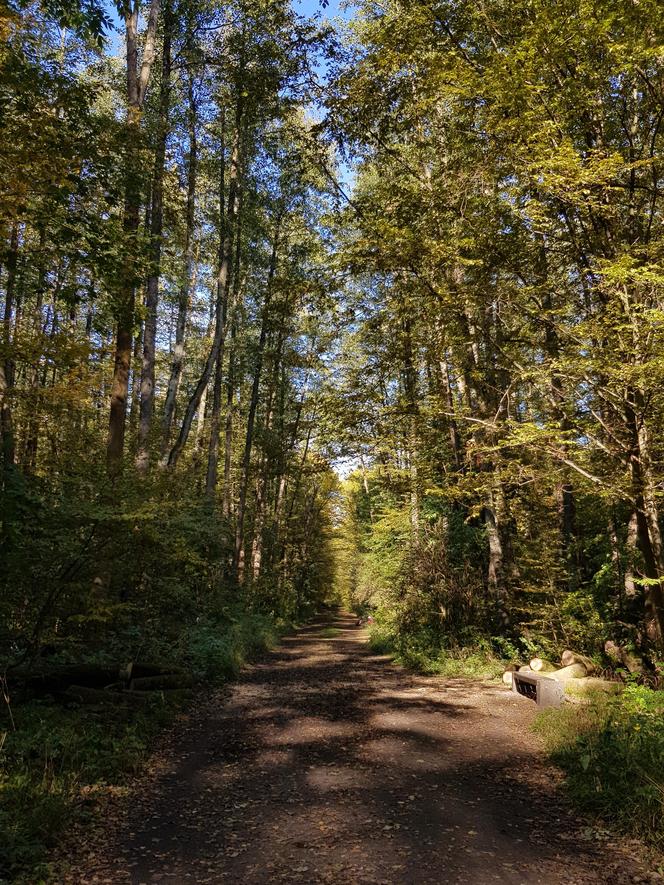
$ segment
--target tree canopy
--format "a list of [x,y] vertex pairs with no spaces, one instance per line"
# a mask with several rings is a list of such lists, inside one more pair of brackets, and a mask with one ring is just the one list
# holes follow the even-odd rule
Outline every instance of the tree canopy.
[[10,718],[9,686],[56,668],[157,660],[211,678],[237,670],[245,650],[259,647],[265,632],[333,603],[373,614],[393,648],[412,650],[411,661],[449,648],[488,649],[508,660],[536,653],[557,658],[569,646],[608,665],[607,648],[639,660],[640,681],[661,685],[664,635],[664,133],[664,20],[656,0],[359,0],[340,11],[334,4],[277,0],[127,0],[111,7],[96,0],[12,0],[0,10],[0,682]]
[[155,0],[117,4],[117,16],[98,2],[13,2],[2,12],[0,192],[2,324],[0,402],[2,420],[1,523],[3,668],[14,669],[52,652],[75,658],[148,648],[158,655],[197,624],[224,621],[238,607],[283,619],[335,599],[382,610],[396,635],[435,645],[478,635],[545,649],[573,642],[598,653],[606,640],[627,643],[654,664],[661,652],[664,620],[662,517],[664,402],[662,131],[664,108],[661,14],[655,1],[360,2],[333,27],[324,2],[304,16],[285,0]]

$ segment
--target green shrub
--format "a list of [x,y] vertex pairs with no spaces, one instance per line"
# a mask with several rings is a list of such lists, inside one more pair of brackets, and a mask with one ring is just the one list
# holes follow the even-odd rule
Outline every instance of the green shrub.
[[184,657],[197,678],[217,682],[222,682],[236,677],[244,663],[257,655],[274,646],[278,638],[280,631],[272,618],[260,613],[239,611],[231,615],[227,615],[221,623],[212,621],[197,624],[188,630],[185,647]]
[[195,677],[209,679],[213,681],[223,681],[234,677],[239,670],[242,662],[237,646],[232,636],[228,634],[219,635],[217,631],[211,626],[203,626],[193,629],[188,643],[187,656],[190,661]]
[[542,734],[554,760],[566,771],[569,794],[578,806],[616,824],[625,831],[643,838],[661,850],[664,846],[664,693],[637,686],[628,686],[620,696],[610,698],[596,697],[590,704],[547,711],[538,718],[536,728]]
[[497,678],[505,668],[505,661],[495,652],[491,640],[478,635],[466,637],[466,643],[445,646],[438,635],[431,631],[423,629],[413,634],[399,633],[398,628],[392,623],[379,616],[378,620],[372,627],[370,633],[370,644],[377,653],[391,653],[398,662],[409,668],[421,673],[455,677],[469,677],[489,679]]
[[[34,700],[14,706],[15,731],[9,721],[0,720],[0,880],[35,884],[48,876],[48,853],[81,805],[82,787],[118,784],[138,770],[146,757],[152,738],[170,719],[175,708],[159,693],[155,693],[155,702],[143,711],[132,713],[130,719],[110,708],[63,706],[53,700]],[[166,658],[166,647],[161,648],[162,660],[188,665],[197,679],[218,683],[235,677],[245,662],[275,644],[279,634],[287,625],[282,623],[277,627],[273,619],[265,615],[238,609],[185,630]]]
[[369,640],[372,649],[379,654],[396,654],[397,648],[397,635],[389,625],[381,621],[377,621],[370,627]]
[[113,715],[113,711],[104,711],[104,717],[91,708],[63,707],[51,701],[32,701],[17,706],[14,711],[16,730],[7,730],[0,757],[0,880],[20,881],[20,871],[28,871],[26,881],[34,882],[47,873],[47,853],[69,821],[83,786],[119,783],[125,774],[137,771],[146,755],[149,740],[169,718],[170,710],[162,702],[128,721]]
[[46,858],[48,849],[53,846],[58,835],[62,830],[64,821],[70,810],[70,796],[61,790],[52,789],[47,792],[27,774],[21,773],[9,778],[2,776],[0,780],[0,838],[2,842],[0,853],[0,882],[18,881],[19,870],[30,869],[31,881],[36,881],[47,876],[49,868]]

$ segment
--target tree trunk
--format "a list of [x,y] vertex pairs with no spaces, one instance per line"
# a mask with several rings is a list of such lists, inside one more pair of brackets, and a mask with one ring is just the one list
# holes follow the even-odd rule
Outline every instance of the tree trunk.
[[138,423],[140,404],[140,370],[143,340],[144,323],[141,319],[137,324],[133,342],[133,354],[131,374],[131,398],[129,416],[129,426],[131,433],[136,430]]
[[188,113],[189,149],[187,168],[188,172],[186,215],[184,280],[179,290],[178,309],[174,344],[170,375],[167,390],[163,421],[164,453],[170,444],[171,431],[182,372],[185,354],[185,338],[187,317],[195,280],[196,252],[194,243],[195,235],[195,205],[198,157],[197,132],[197,109],[194,91],[194,78],[190,71],[188,87],[189,106]]
[[127,93],[128,104],[125,131],[125,201],[123,226],[125,255],[116,308],[116,343],[111,395],[107,449],[107,469],[112,480],[120,473],[123,465],[126,410],[128,394],[135,306],[137,243],[140,207],[139,155],[142,111],[155,53],[156,30],[159,11],[159,0],[151,0],[142,59],[139,69],[138,54],[138,27],[139,13],[138,2],[126,7],[125,18]]
[[212,501],[215,497],[217,484],[221,415],[223,366],[223,345],[220,349],[215,368],[213,387],[212,407],[210,423],[210,436],[208,450],[208,457],[205,492],[207,498]]
[[285,539],[282,544],[285,527],[290,521],[307,457],[311,439],[312,425],[311,421],[308,429],[304,448],[295,477],[294,489],[285,520],[282,515],[287,494],[290,475],[287,466],[287,456],[296,450],[302,414],[306,398],[309,376],[307,375],[304,380],[302,394],[298,403],[293,430],[287,445],[287,451],[282,454],[280,467],[276,477],[276,488],[273,517],[274,532],[270,554],[269,568],[273,568],[276,556],[279,562],[283,561],[286,552]]
[[463,463],[461,437],[458,428],[458,424],[454,417],[455,409],[455,405],[450,376],[449,366],[447,354],[440,361],[440,368],[445,399],[445,405],[449,415],[448,422],[450,442],[454,459],[455,466],[457,470],[461,470]]
[[[218,303],[217,310],[221,310],[223,333],[216,361],[213,388],[213,404],[211,416],[206,479],[206,498],[213,500],[216,492],[218,468],[221,416],[223,363],[226,333],[228,325],[228,307],[229,293],[232,279],[234,284],[233,295],[237,296],[238,286],[238,250],[235,250],[235,259],[232,270],[225,278],[223,290],[218,293]],[[230,192],[227,212],[224,214],[224,186],[225,170],[222,147],[221,157],[220,206],[220,226],[221,246],[219,259],[221,267],[223,263],[227,236],[232,250],[236,228],[239,242],[238,197],[239,187],[233,190],[232,201]],[[239,127],[235,135],[235,146],[239,149]],[[222,145],[225,137],[224,128],[224,118],[222,112]],[[237,122],[238,128],[241,122],[238,116]]]
[[632,389],[627,392],[625,408],[627,425],[631,432],[632,449],[630,455],[630,471],[634,502],[636,510],[636,536],[643,558],[646,582],[645,587],[645,626],[648,639],[660,645],[664,642],[664,595],[662,585],[664,578],[664,563],[657,505],[655,498],[648,429],[643,411],[643,396],[639,391]]
[[149,441],[154,409],[155,368],[157,319],[163,226],[163,189],[167,140],[169,128],[171,77],[171,32],[174,25],[170,0],[166,0],[164,7],[164,27],[162,57],[162,68],[157,141],[155,153],[152,189],[150,235],[150,272],[147,280],[146,313],[143,338],[143,353],[140,392],[140,407],[136,467],[141,474],[147,472],[149,465]]
[[501,597],[503,590],[503,551],[495,508],[487,505],[484,509],[484,520],[489,544],[488,581],[489,593],[495,600]]
[[[235,393],[235,372],[236,364],[235,341],[237,333],[237,321],[236,312],[241,302],[243,285],[239,285],[237,296],[234,296],[234,310],[231,319],[230,339],[231,337],[227,382],[226,405],[225,437],[224,444],[224,470],[222,511],[227,520],[231,516],[232,499],[231,476],[232,447],[234,416],[235,407],[234,403]],[[237,284],[240,278],[241,242],[240,236],[238,234],[236,250],[236,271],[235,280]]]
[[248,413],[244,452],[242,462],[242,473],[237,516],[235,546],[233,561],[233,573],[240,584],[242,581],[243,558],[244,544],[244,525],[254,427],[256,412],[258,401],[264,349],[267,338],[269,313],[271,301],[274,277],[276,269],[282,214],[280,210],[277,220],[269,269],[262,315],[261,326]]
[[[269,490],[271,475],[276,475],[276,499],[280,485],[279,481],[284,462],[283,449],[286,444],[284,434],[283,411],[283,397],[277,393],[281,390],[280,381],[282,373],[282,364],[283,348],[286,335],[285,323],[281,323],[279,327],[276,346],[274,347],[266,407],[265,431],[270,437],[275,431],[275,400],[278,400],[278,413],[280,441],[280,456],[272,460],[264,450],[256,482],[255,505],[251,544],[252,552],[251,576],[254,582],[259,578],[265,558],[266,525],[268,525],[268,510]],[[296,428],[292,436],[296,437],[301,407],[297,407]],[[288,301],[282,310],[287,315]],[[290,452],[293,448],[295,443],[294,438],[289,447]]]
[[[548,258],[545,240],[543,236],[537,234],[538,243],[537,278],[539,285],[542,289],[542,303],[544,326],[544,349],[552,365],[549,387],[549,396],[554,417],[563,434],[570,430],[569,423],[564,409],[565,395],[562,376],[556,368],[560,355],[560,343],[557,329],[552,319],[553,305],[548,269]],[[576,532],[575,504],[573,487],[568,481],[562,481],[556,490],[559,520],[561,550],[566,565],[568,589],[574,589],[578,581],[578,567],[574,548]],[[563,451],[567,451],[567,446],[563,444]]]
[[222,253],[217,282],[217,306],[215,320],[215,332],[211,349],[206,360],[201,376],[187,406],[178,438],[171,449],[166,462],[166,466],[174,468],[186,444],[194,417],[199,407],[203,394],[207,387],[216,363],[222,351],[224,338],[226,333],[226,312],[222,306],[227,298],[232,267],[234,224],[234,220],[237,209],[237,192],[239,184],[240,166],[240,138],[242,114],[242,104],[238,101],[234,142],[229,171],[229,190],[228,205],[233,208],[224,230]]
[[7,273],[6,292],[3,322],[3,348],[5,352],[4,360],[0,360],[0,429],[2,440],[3,478],[3,486],[8,474],[13,470],[15,463],[15,446],[12,411],[9,398],[14,382],[14,362],[10,354],[12,316],[15,292],[19,237],[18,230],[18,224],[15,223],[12,229],[7,257]]
[[[233,349],[229,357],[229,368],[227,382],[227,406],[225,426],[224,455],[224,471],[222,512],[226,518],[230,518],[232,503],[231,472],[234,413],[235,354]],[[236,337],[233,330],[232,338]]]
[[409,487],[411,535],[411,542],[416,544],[419,536],[420,510],[418,466],[419,451],[418,440],[418,406],[417,402],[418,390],[418,376],[413,353],[412,326],[409,316],[403,315],[401,321],[403,340],[403,385],[408,415],[407,424],[407,463],[409,474]]
[[638,515],[636,511],[633,511],[628,522],[626,540],[625,546],[626,550],[626,559],[623,579],[625,595],[628,600],[633,599],[639,594],[635,583],[634,562],[634,555],[636,550],[638,537]]
[[645,624],[648,637],[662,648],[664,644],[664,593],[663,589],[664,573],[664,560],[658,510],[655,495],[655,483],[652,474],[652,465],[646,420],[641,419],[638,430],[639,452],[643,482],[643,520],[637,521],[637,528],[642,521],[642,544],[649,547],[647,558],[654,562],[654,567],[650,582],[645,586]]
[[[42,401],[42,393],[40,389],[39,366],[39,358],[35,355],[29,370],[28,379],[28,384],[32,397],[32,403],[31,412],[26,430],[21,464],[23,472],[27,475],[33,473],[36,469],[40,430],[40,422],[39,418]],[[44,295],[46,289],[47,263],[45,254],[46,246],[46,226],[41,224],[39,230],[39,272],[36,292],[34,320],[33,324],[35,333],[40,334],[42,329],[42,323],[41,318]],[[86,334],[89,335],[86,323]]]
[[251,546],[252,550],[251,561],[251,570],[250,575],[253,582],[257,581],[260,576],[261,568],[263,557],[263,536],[265,521],[265,508],[266,486],[264,477],[258,475],[257,479],[256,496],[255,516],[253,525]]

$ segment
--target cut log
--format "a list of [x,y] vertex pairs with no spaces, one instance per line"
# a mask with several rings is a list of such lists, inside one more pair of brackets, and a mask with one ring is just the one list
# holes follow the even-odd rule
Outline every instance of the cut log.
[[614,682],[600,678],[594,677],[588,677],[588,678],[573,680],[565,687],[566,695],[570,697],[587,697],[597,693],[609,695],[620,693],[625,687],[623,683],[619,682]]
[[541,658],[537,657],[530,660],[530,667],[533,671],[538,672],[544,672],[553,671],[557,669],[555,665]]
[[521,665],[523,666],[519,666],[517,672],[523,672],[527,673],[529,672],[533,672],[530,666],[531,665]]
[[182,673],[167,674],[136,678],[132,679],[129,687],[131,691],[151,691],[167,689],[181,689],[190,687],[193,683],[193,679],[190,675]]
[[11,681],[21,685],[34,695],[55,694],[63,692],[71,685],[82,686],[101,689],[110,683],[117,681],[119,677],[119,668],[112,666],[105,667],[88,664],[74,664],[70,665],[52,665],[30,670],[17,670],[11,676]]
[[103,687],[105,692],[120,692],[126,690],[126,684],[123,680],[118,682],[111,683]]
[[617,664],[626,668],[631,675],[640,675],[643,671],[643,666],[642,662],[637,656],[630,652],[624,647],[619,645],[612,640],[605,641],[604,650],[608,657]]
[[118,668],[111,666],[106,667],[90,664],[50,664],[45,666],[40,662],[30,669],[17,669],[11,673],[11,678],[36,684],[40,682],[49,687],[56,687],[69,684],[100,686],[116,680],[118,676]]
[[573,663],[565,667],[546,673],[546,678],[552,678],[562,682],[572,679],[580,679],[588,675],[585,666],[580,663]]
[[513,673],[518,670],[518,665],[510,665],[505,671],[502,676],[502,680],[504,684],[511,687],[513,682]]
[[180,674],[186,674],[185,670],[172,664],[135,661],[132,665],[131,678],[143,678],[147,677]]
[[587,674],[593,673],[597,668],[595,663],[589,657],[578,654],[569,649],[563,651],[561,658],[561,663],[564,668],[576,664],[580,664],[584,666]]
[[137,695],[133,696],[131,692],[121,692],[111,691],[83,686],[73,685],[68,687],[63,694],[66,697],[84,704],[126,705],[145,703],[147,699],[142,696]]

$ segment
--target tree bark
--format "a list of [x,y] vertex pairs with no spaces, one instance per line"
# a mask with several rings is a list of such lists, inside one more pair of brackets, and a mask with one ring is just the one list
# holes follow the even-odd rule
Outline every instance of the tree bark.
[[[217,484],[221,413],[223,364],[228,316],[228,298],[233,272],[238,269],[234,267],[225,279],[223,289],[218,292],[217,311],[221,311],[222,324],[224,331],[216,360],[213,385],[213,401],[211,415],[205,493],[208,500],[214,500]],[[235,217],[237,210],[234,192],[233,203],[229,202],[227,212],[224,208],[225,182],[225,164],[224,160],[225,142],[225,117],[222,109],[221,118],[221,140],[220,199],[220,214],[219,218],[220,234],[219,267],[223,262],[227,232],[230,233],[232,247],[234,231],[228,230],[231,225],[235,228]],[[236,145],[240,134],[236,132]]]
[[139,318],[135,331],[133,342],[133,353],[131,373],[131,399],[129,413],[129,426],[131,433],[136,430],[138,423],[140,404],[140,371],[143,340],[144,322]]
[[418,389],[418,376],[413,352],[412,325],[410,318],[406,315],[402,315],[401,322],[403,341],[403,386],[408,416],[407,421],[407,438],[406,443],[409,484],[411,538],[412,544],[416,544],[419,536],[420,516],[419,484],[418,469],[419,450],[418,439],[418,406],[417,401]]
[[[40,389],[39,366],[39,359],[35,354],[28,375],[28,385],[32,395],[32,407],[26,430],[21,465],[25,475],[33,473],[36,467],[40,433],[40,423],[39,418],[42,401],[42,393]],[[45,253],[46,249],[46,224],[41,224],[39,228],[39,268],[35,302],[35,309],[33,326],[35,333],[40,334],[42,329],[41,317],[44,295],[46,289],[47,261]],[[86,334],[89,334],[86,323]]]
[[488,572],[488,584],[490,595],[495,599],[499,599],[503,594],[503,550],[495,507],[491,505],[484,506],[484,519],[488,540],[489,549]]
[[217,281],[217,303],[215,319],[215,332],[211,349],[206,360],[201,376],[187,406],[179,435],[166,460],[166,466],[174,468],[186,444],[193,420],[209,382],[216,363],[222,351],[226,330],[226,312],[222,306],[227,298],[232,268],[234,224],[235,215],[237,210],[237,197],[240,173],[240,139],[242,115],[242,102],[238,100],[234,141],[229,172],[229,188],[228,205],[232,209],[224,229],[222,252]]
[[15,467],[15,446],[12,411],[9,396],[14,383],[14,362],[10,354],[12,317],[15,294],[19,239],[18,223],[14,223],[12,229],[6,263],[7,271],[6,293],[3,320],[3,339],[4,359],[0,361],[0,431],[2,439],[3,479],[3,486],[9,472]]
[[664,579],[664,560],[657,504],[655,498],[648,429],[643,411],[643,397],[638,390],[628,390],[625,404],[627,424],[631,432],[632,449],[630,455],[630,472],[636,516],[636,533],[638,545],[642,553],[646,580],[644,608],[646,634],[650,640],[660,645],[664,643],[664,594],[662,586]]
[[171,0],[166,0],[164,7],[164,27],[157,141],[155,153],[152,189],[150,234],[150,272],[147,280],[146,311],[143,339],[143,351],[140,392],[140,405],[136,467],[140,473],[146,473],[149,467],[149,442],[154,408],[156,340],[163,224],[163,190],[167,140],[169,128],[171,77],[171,36],[173,25]]
[[112,381],[107,448],[107,467],[109,475],[113,480],[121,472],[123,464],[126,412],[129,384],[135,304],[137,244],[140,207],[140,188],[138,164],[142,113],[151,71],[154,61],[157,23],[159,12],[159,0],[151,0],[142,60],[139,68],[138,51],[138,27],[139,11],[138,0],[134,0],[133,4],[128,3],[124,9],[126,42],[127,112],[125,131],[125,201],[123,227],[125,236],[125,253],[116,312],[116,339],[113,377]]
[[189,149],[187,167],[188,173],[186,215],[184,280],[179,290],[178,309],[175,336],[170,375],[167,390],[163,421],[164,453],[169,446],[172,426],[185,356],[185,333],[190,301],[194,287],[196,258],[195,253],[195,224],[196,188],[198,164],[197,123],[197,108],[194,90],[194,78],[190,71],[188,86],[188,119]]
[[634,555],[636,550],[638,537],[638,514],[633,510],[628,521],[625,547],[626,549],[626,559],[623,579],[625,595],[628,600],[634,599],[638,594],[637,588],[635,583],[634,562]]
[[[561,431],[564,435],[570,428],[564,407],[565,401],[565,392],[561,375],[556,366],[560,356],[560,345],[558,332],[552,318],[553,305],[549,279],[548,260],[545,240],[541,235],[538,239],[538,260],[537,275],[539,284],[543,290],[542,301],[544,324],[544,348],[552,364],[549,388],[549,394],[554,417]],[[573,485],[568,480],[562,480],[556,490],[561,550],[565,565],[567,584],[567,589],[573,590],[578,583],[578,564],[576,552],[576,511]],[[567,452],[567,446],[563,444],[563,451]]]
[[266,288],[266,294],[263,307],[260,332],[247,421],[244,450],[242,462],[242,471],[237,516],[235,545],[233,561],[233,573],[238,582],[242,583],[244,540],[244,524],[255,419],[258,402],[264,350],[268,331],[268,324],[274,277],[276,270],[282,215],[281,209],[277,218]]
[[244,281],[240,282],[240,272],[242,257],[242,242],[240,232],[240,227],[242,215],[242,191],[240,191],[238,211],[238,234],[236,238],[236,248],[234,281],[233,310],[230,320],[230,347],[226,391],[226,416],[224,434],[224,468],[222,510],[223,515],[228,519],[231,515],[232,503],[231,470],[233,430],[235,406],[234,402],[235,394],[235,375],[236,363],[235,340],[237,335],[238,313],[243,299]]

